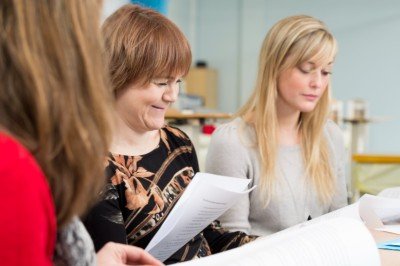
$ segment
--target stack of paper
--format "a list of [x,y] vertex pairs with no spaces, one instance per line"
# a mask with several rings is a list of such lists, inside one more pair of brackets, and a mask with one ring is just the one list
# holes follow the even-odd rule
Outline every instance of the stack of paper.
[[334,218],[305,226],[296,228],[296,230],[288,229],[252,242],[241,247],[203,258],[178,264],[184,266],[200,266],[204,265],[211,266],[229,265],[236,266],[245,266],[249,265],[258,266],[268,265],[281,266],[327,266],[350,265],[377,266],[381,265],[377,247],[374,240],[367,229],[361,222],[354,219],[344,218]]

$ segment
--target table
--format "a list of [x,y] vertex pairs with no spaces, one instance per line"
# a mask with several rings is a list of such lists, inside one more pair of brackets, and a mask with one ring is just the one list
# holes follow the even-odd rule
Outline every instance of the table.
[[[399,266],[400,264],[400,251],[395,251],[379,249],[379,252],[381,260],[381,265],[384,266]],[[400,235],[384,232],[373,230],[375,229],[370,229],[370,231],[376,242],[379,243],[391,240],[392,239],[400,238]]]
[[201,120],[210,119],[228,119],[232,118],[232,114],[226,113],[215,113],[217,112],[211,113],[185,113],[173,111],[168,111],[166,114],[165,118],[168,119],[197,119]]

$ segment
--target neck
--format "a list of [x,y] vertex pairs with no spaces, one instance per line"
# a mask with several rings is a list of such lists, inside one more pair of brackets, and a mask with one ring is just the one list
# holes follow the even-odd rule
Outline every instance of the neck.
[[142,155],[147,153],[151,151],[156,148],[159,143],[160,138],[160,134],[159,130],[144,131],[140,131],[131,126],[122,119],[121,117],[117,116],[115,120],[114,128],[113,137],[111,145],[110,150],[113,153],[125,155]]
[[299,120],[300,116],[300,112],[294,112],[292,113],[278,113],[279,135],[279,144],[285,146],[292,146],[296,145],[300,143]]

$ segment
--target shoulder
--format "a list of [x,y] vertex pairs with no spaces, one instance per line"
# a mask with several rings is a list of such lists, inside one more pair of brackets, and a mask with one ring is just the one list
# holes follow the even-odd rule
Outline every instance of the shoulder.
[[251,135],[252,128],[243,122],[241,118],[237,118],[232,121],[221,125],[213,132],[207,153],[205,168],[207,172],[223,175],[245,178],[252,173],[254,159],[256,159],[254,151],[254,146],[250,145]]
[[325,125],[325,129],[330,133],[333,134],[340,135],[342,134],[342,130],[340,128],[333,120],[329,119],[328,119]]
[[[42,171],[36,162],[34,158],[26,148],[16,140],[6,134],[0,133],[0,171],[2,174],[0,178],[4,178],[6,174],[7,175],[12,175],[16,177],[12,179],[8,178],[7,182],[17,183],[25,176],[28,171],[30,180],[29,185],[30,189],[32,189],[32,186],[43,186],[47,188],[47,184],[46,179]],[[40,182],[33,182],[32,178],[33,179],[38,179],[36,180]]]
[[[0,133],[0,182],[7,185],[9,188],[13,187],[17,189],[19,195],[24,195],[24,198],[30,198],[30,200],[39,199],[37,201],[48,200],[52,203],[52,198],[49,185],[45,176],[35,159],[27,149],[15,139],[5,134]],[[29,180],[29,185],[27,185],[27,180]]]
[[30,154],[24,149],[24,147],[20,144],[14,139],[6,134],[0,133],[0,169],[4,170],[4,168],[11,168],[16,164],[21,161],[29,161]]
[[328,120],[325,125],[325,131],[327,136],[329,140],[333,142],[333,144],[339,144],[343,143],[343,133],[339,126],[334,122],[332,120]]
[[166,127],[161,128],[161,136],[164,142],[165,141],[177,143],[183,145],[192,145],[192,143],[188,135],[180,129],[179,128],[168,125],[164,126]]
[[[5,180],[0,180],[9,185],[21,185],[19,188],[20,193],[26,192],[30,194],[37,193],[41,193],[45,192],[44,195],[51,195],[47,180],[39,165],[37,163],[35,159],[27,149],[15,139],[7,135],[0,132],[0,179],[7,179]],[[26,178],[29,178],[29,185],[26,185]]]
[[333,152],[333,157],[334,155],[335,160],[341,160],[345,157],[345,153],[344,136],[342,131],[338,125],[334,122],[332,120],[328,120],[326,124],[324,129],[326,138],[331,151]]
[[161,136],[161,141],[168,151],[168,153],[178,153],[190,160],[193,160],[193,156],[196,157],[196,154],[194,145],[190,139],[187,134],[180,129],[175,127],[169,126],[165,126],[160,130]]
[[242,122],[243,121],[239,118],[237,118],[229,122],[219,125],[213,133],[213,135],[228,135],[237,134],[237,130]]
[[253,128],[247,124],[240,118],[235,118],[235,119],[227,123],[221,125],[217,127],[212,136],[212,140],[211,141],[213,145],[222,145],[232,147],[242,147],[244,148],[251,145],[255,137]]
[[189,139],[188,135],[183,131],[177,127],[176,127],[169,125],[165,125],[161,130],[167,133],[169,137],[173,138],[184,139]]

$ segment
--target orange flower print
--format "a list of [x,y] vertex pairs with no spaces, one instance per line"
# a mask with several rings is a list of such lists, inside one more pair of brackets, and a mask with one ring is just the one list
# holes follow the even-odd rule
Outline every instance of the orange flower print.
[[[140,156],[131,156],[127,158],[119,155],[114,157],[117,167],[115,174],[111,179],[113,185],[118,185],[124,183],[126,189],[125,194],[127,202],[126,207],[127,208],[134,211],[144,207],[149,203],[149,199],[153,196],[155,205],[150,214],[157,213],[163,210],[164,206],[164,201],[161,190],[147,178],[154,176],[154,173],[149,171],[142,167],[138,167],[138,162],[143,158]],[[147,189],[142,185],[145,180],[150,183],[150,187]]]

